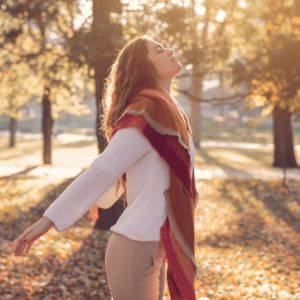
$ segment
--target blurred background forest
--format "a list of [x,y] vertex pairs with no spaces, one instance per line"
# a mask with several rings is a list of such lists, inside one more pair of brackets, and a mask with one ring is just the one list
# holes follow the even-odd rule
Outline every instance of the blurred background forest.
[[[12,258],[13,241],[22,231],[40,218],[45,210],[76,177],[81,174],[105,148],[106,144],[96,129],[101,111],[97,109],[102,100],[103,83],[118,51],[124,43],[139,34],[147,34],[166,48],[172,48],[183,67],[174,80],[172,92],[188,116],[196,150],[195,171],[201,202],[196,213],[196,259],[201,268],[196,287],[198,299],[300,299],[299,245],[300,237],[299,181],[300,141],[300,0],[22,0],[0,0],[0,212],[0,295],[1,299],[80,299],[110,299],[103,260],[110,227],[115,223],[123,210],[120,200],[109,210],[99,210],[100,219],[94,225],[87,213],[71,228],[59,234],[51,230],[34,245],[34,250],[25,257]],[[35,266],[41,264],[46,271],[41,273]],[[42,246],[48,242],[52,243],[50,247]],[[164,299],[168,299],[167,285]]]
[[[194,144],[198,149],[203,141],[212,140],[269,143],[275,143],[273,166],[297,167],[294,146],[300,143],[299,80],[300,7],[298,1],[199,1],[122,1],[98,2],[69,0],[65,1],[1,1],[1,40],[0,123],[1,137],[10,136],[9,147],[14,147],[17,137],[44,138],[44,163],[51,163],[51,134],[57,137],[64,133],[95,135],[97,108],[101,100],[101,92],[107,71],[122,43],[140,33],[147,33],[155,40],[160,42],[167,48],[173,48],[183,67],[182,71],[177,75],[173,91],[189,118],[192,127]],[[98,135],[99,152],[105,146]],[[35,133],[30,136],[21,133]]]

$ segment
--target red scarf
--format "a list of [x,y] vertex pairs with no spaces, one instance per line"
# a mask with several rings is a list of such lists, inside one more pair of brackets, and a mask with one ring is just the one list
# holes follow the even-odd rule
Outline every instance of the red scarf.
[[[162,158],[168,163],[170,170],[170,185],[169,189],[164,191],[164,195],[167,203],[167,217],[165,223],[160,229],[160,235],[166,258],[168,264],[167,275],[167,279],[171,300],[196,300],[195,287],[195,283],[198,267],[195,261],[194,211],[197,204],[199,195],[196,189],[195,183],[194,170],[193,170],[191,179],[190,172],[189,138],[187,130],[190,132],[188,119],[182,108],[173,101],[169,93],[161,86],[157,84],[154,89],[143,89],[133,98],[123,113],[119,118],[111,136],[112,137],[118,129],[125,128],[135,125],[139,126],[142,132]],[[126,172],[122,176],[126,181]]]

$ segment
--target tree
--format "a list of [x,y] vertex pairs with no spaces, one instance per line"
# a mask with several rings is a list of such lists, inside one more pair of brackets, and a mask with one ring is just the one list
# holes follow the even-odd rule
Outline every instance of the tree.
[[[96,133],[98,142],[98,150],[100,155],[104,151],[107,145],[106,139],[98,129],[100,124],[100,118],[103,113],[101,109],[102,94],[104,86],[104,79],[108,76],[107,71],[112,64],[118,48],[122,43],[122,27],[120,23],[120,15],[122,11],[121,0],[103,0],[99,1],[93,1],[92,16],[92,23],[87,22],[90,18],[89,16],[78,30],[74,30],[73,35],[68,41],[69,53],[69,58],[76,66],[87,65],[89,77],[94,80],[97,115]],[[115,224],[117,220],[124,210],[121,201],[117,201],[110,209],[104,209],[98,208],[99,217],[95,225],[96,229],[108,229]],[[83,58],[82,61],[78,61],[78,57]]]
[[[55,2],[33,1],[28,0],[21,3],[18,1],[2,1],[0,17],[4,19],[5,26],[1,33],[3,37],[2,47],[0,51],[0,56],[5,57],[2,61],[5,73],[13,84],[10,86],[15,88],[6,89],[7,99],[11,104],[14,98],[23,99],[23,101],[13,102],[15,104],[9,106],[11,111],[15,110],[26,102],[33,96],[38,95],[43,99],[41,95],[51,87],[51,99],[52,115],[54,119],[58,117],[58,112],[63,111],[77,115],[84,114],[90,114],[91,112],[83,102],[84,98],[84,75],[87,79],[87,73],[88,69],[84,67],[76,69],[73,63],[69,61],[65,44],[67,39],[72,32],[72,26],[69,24],[73,22],[72,14],[76,7],[76,1],[71,0],[62,2]],[[52,126],[49,125],[54,122],[46,122],[42,121],[42,125],[44,134],[44,148],[48,146],[48,149],[44,149],[44,153],[51,153],[51,142]],[[32,77],[30,83],[25,86],[21,84],[22,81],[27,82],[24,78],[24,70],[30,70]],[[51,155],[47,154],[44,158],[44,163],[51,163]],[[17,75],[14,77],[12,70],[18,69]],[[7,110],[2,109],[2,113],[7,113]],[[45,126],[51,126],[47,130]],[[19,81],[16,80],[18,75]],[[24,92],[28,90],[27,94]]]
[[[0,28],[0,35],[1,39],[0,46],[0,94],[1,98],[0,107],[0,116],[3,114],[7,115],[11,118],[9,124],[10,138],[9,147],[15,147],[15,135],[17,127],[17,120],[21,115],[20,108],[30,100],[35,95],[37,90],[39,90],[38,84],[39,80],[38,77],[27,63],[19,59],[18,54],[25,52],[27,50],[23,47],[28,41],[25,36],[21,36],[23,24],[22,20],[13,17],[7,10],[6,4],[2,4],[0,11],[0,20],[2,24]],[[34,47],[34,42],[32,44]]]
[[[38,79],[36,75],[29,69],[27,64],[21,63],[18,65],[14,65],[9,67],[5,64],[2,65],[2,71],[0,74],[2,74],[0,81],[0,96],[1,98],[0,115],[4,114],[10,117],[9,127],[10,135],[10,139],[9,146],[10,148],[15,146],[15,137],[17,126],[17,120],[21,115],[21,107],[29,101],[32,97],[32,96],[36,95],[35,91],[39,90],[38,83]],[[4,50],[0,52],[3,55]]]
[[247,48],[247,52],[241,53],[239,58],[233,63],[234,77],[234,83],[239,84],[244,81],[247,85],[249,90],[249,94],[247,98],[248,103],[248,107],[265,106],[262,112],[265,116],[272,113],[273,119],[274,153],[274,159],[273,166],[280,167],[298,167],[294,152],[291,119],[292,114],[299,114],[300,110],[300,92],[299,88],[300,80],[300,63],[299,59],[300,51],[300,4],[299,0],[289,2],[281,0],[273,1],[266,0],[261,2],[261,6],[257,7],[252,7],[252,16],[247,20],[249,24],[245,26],[244,37],[248,44]]
[[[110,15],[113,13],[121,14],[121,1],[117,0],[113,1],[109,0],[93,0],[93,22],[91,34],[93,38],[93,43],[91,44],[91,48],[93,55],[93,65],[95,72],[96,102],[97,108],[101,108],[102,94],[104,86],[104,80],[107,76],[107,70],[112,64],[117,48],[116,46],[120,44],[122,37],[122,29],[121,24],[111,22]],[[95,228],[104,229],[108,229],[115,224],[117,220],[124,210],[123,206],[121,205],[121,201],[117,201],[111,208],[105,210],[98,207],[99,218],[95,224]],[[97,129],[97,131],[99,152],[101,153],[107,144]],[[99,127],[100,118],[103,113],[100,109],[97,109],[97,128]]]

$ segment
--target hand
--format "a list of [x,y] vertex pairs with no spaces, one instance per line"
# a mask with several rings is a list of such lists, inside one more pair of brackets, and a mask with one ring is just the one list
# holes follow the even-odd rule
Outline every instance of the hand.
[[90,210],[91,219],[95,222],[96,222],[99,217],[98,212],[98,207],[97,205],[93,205],[91,209]]
[[38,221],[24,231],[19,237],[16,241],[14,252],[15,256],[17,256],[21,255],[24,250],[25,247],[27,246],[25,254],[26,252],[27,254],[29,250],[34,241],[51,229],[52,226],[53,228],[54,223],[48,218],[44,216]]

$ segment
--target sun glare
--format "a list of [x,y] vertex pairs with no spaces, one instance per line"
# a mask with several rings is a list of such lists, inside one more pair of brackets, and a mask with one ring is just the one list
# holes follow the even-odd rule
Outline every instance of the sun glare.
[[[87,18],[92,16],[92,1],[88,0],[80,0],[79,8],[83,14],[77,16],[74,21],[74,25],[75,29],[80,28]],[[128,4],[127,10],[136,10],[141,9],[143,3],[147,3],[147,0],[120,0],[124,4]],[[201,15],[205,15],[207,9],[203,5],[203,0],[195,0],[195,13]],[[171,0],[171,4],[187,7],[191,5],[191,0]],[[226,17],[226,12],[222,9],[217,12],[216,20],[219,22],[223,22]],[[153,6],[153,11],[158,9],[162,9],[166,3],[162,2]],[[242,8],[247,8],[246,0],[239,0],[238,5]],[[122,25],[126,24],[126,20],[122,20]],[[88,21],[90,25],[92,21],[91,17]]]
[[[80,11],[81,9],[82,15],[77,15],[74,21],[74,28],[76,29],[80,28],[85,21],[85,19],[91,16],[92,14],[92,1],[82,0],[81,0],[79,6]],[[91,21],[93,20],[88,20],[89,24],[91,24]]]
[[245,0],[241,0],[238,2],[238,6],[240,6],[242,8],[247,8],[247,4]]
[[195,4],[195,9],[196,13],[201,15],[205,15],[206,9],[202,4],[198,3]]
[[224,10],[220,9],[217,14],[216,19],[218,22],[222,23],[226,17],[227,15],[227,14]]
[[[92,1],[88,0],[80,0],[79,8],[82,14],[77,15],[74,21],[74,28],[77,29],[81,27],[87,18],[91,18],[87,21],[90,25],[92,22]],[[121,4],[128,4],[127,9],[130,10],[137,10],[142,8],[141,4],[147,3],[148,0],[121,0]],[[195,5],[195,12],[200,15],[205,15],[206,9],[203,5],[203,0],[195,0],[196,4]],[[188,7],[192,4],[190,0],[170,0],[172,4],[181,6]],[[226,17],[226,13],[220,10],[217,16],[217,19],[220,23]],[[156,9],[161,9],[165,6],[165,2],[160,2],[153,6],[153,11],[158,10]],[[239,0],[239,6],[243,8],[246,4],[244,0]],[[127,21],[122,19],[123,26]]]

